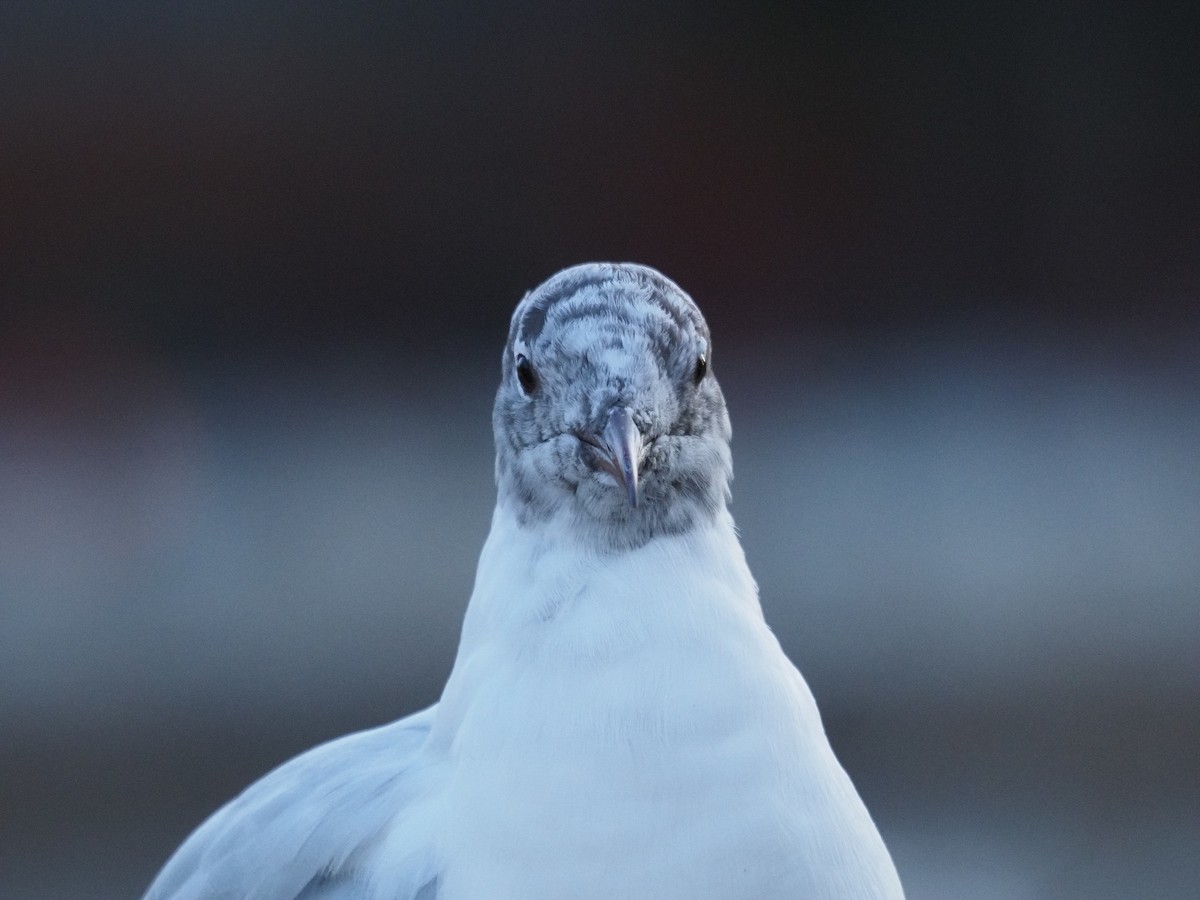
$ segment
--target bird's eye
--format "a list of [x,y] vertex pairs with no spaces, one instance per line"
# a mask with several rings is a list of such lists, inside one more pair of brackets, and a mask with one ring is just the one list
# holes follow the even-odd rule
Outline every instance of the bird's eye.
[[694,382],[697,386],[703,380],[708,370],[708,363],[705,354],[700,354],[697,359],[696,365],[694,370],[693,377]]
[[537,389],[537,377],[532,365],[528,359],[522,354],[516,355],[516,373],[522,389],[526,395],[530,395]]

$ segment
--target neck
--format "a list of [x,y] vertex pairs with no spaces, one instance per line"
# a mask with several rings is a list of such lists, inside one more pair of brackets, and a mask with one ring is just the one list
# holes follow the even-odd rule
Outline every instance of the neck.
[[694,532],[703,532],[727,518],[728,478],[723,477],[704,484],[669,485],[664,492],[662,485],[653,482],[646,484],[636,508],[626,504],[615,489],[598,502],[577,492],[564,491],[558,496],[523,488],[498,467],[498,489],[497,512],[508,516],[519,527],[548,540],[572,542],[598,553],[611,555],[635,551],[660,538],[675,538]]
[[[673,619],[693,616],[699,605],[733,595],[742,599],[759,619],[757,591],[749,571],[729,512],[725,509],[677,534],[661,535],[621,550],[597,546],[594,533],[568,520],[551,519],[536,523],[522,522],[517,512],[501,501],[495,510],[491,531],[481,555],[473,593],[464,626],[462,653],[477,641],[503,640],[505,635],[551,624],[562,614],[585,602],[603,607],[605,617],[645,622],[657,615],[669,629]],[[678,604],[678,609],[666,609],[662,604]]]
[[[534,736],[550,726],[557,704],[566,704],[560,719],[580,733],[563,741],[600,739],[593,729],[613,727],[612,735],[621,735],[668,714],[676,729],[695,731],[714,718],[730,724],[743,721],[749,696],[767,703],[781,699],[769,691],[749,690],[745,683],[745,660],[784,660],[777,642],[763,621],[756,589],[727,511],[700,527],[617,554],[597,552],[568,530],[547,525],[522,526],[502,503],[495,511],[491,532],[484,546],[455,664],[440,706],[437,741],[449,742],[464,721],[484,719],[511,737],[512,723],[491,720],[489,708],[519,709],[538,719],[525,729]],[[695,706],[695,685],[705,685],[705,703]],[[667,671],[669,682],[648,688]],[[645,705],[646,718],[629,711]]]

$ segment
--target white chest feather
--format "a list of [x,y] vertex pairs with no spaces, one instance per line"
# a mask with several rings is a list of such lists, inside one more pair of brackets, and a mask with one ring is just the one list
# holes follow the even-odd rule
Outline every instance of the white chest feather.
[[724,515],[711,528],[653,542],[631,553],[604,557],[554,541],[552,533],[522,531],[499,510],[481,564],[456,666],[443,699],[429,749],[445,756],[452,774],[441,808],[436,850],[445,862],[438,898],[689,897],[899,896],[889,859],[858,797],[830,751],[809,691],[763,622],[754,587],[730,520]]

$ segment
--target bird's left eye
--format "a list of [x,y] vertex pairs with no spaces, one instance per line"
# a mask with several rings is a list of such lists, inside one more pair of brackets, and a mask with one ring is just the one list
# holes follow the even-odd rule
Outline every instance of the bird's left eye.
[[702,381],[706,374],[708,369],[708,363],[705,354],[700,354],[697,359],[696,365],[694,370],[693,377],[694,383],[698,385]]

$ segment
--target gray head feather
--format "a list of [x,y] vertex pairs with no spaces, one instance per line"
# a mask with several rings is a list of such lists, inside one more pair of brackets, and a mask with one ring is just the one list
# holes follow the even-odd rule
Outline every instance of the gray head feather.
[[[707,325],[693,301],[674,283],[653,269],[633,264],[586,264],[563,270],[526,295],[514,313],[502,361],[502,378],[493,414],[500,503],[512,506],[522,524],[559,519],[600,548],[623,549],[637,547],[658,534],[678,534],[717,515],[726,505],[731,477],[730,426],[721,390],[710,370],[711,341]],[[613,408],[629,409],[643,444],[637,506],[632,506],[604,466],[597,466],[590,436],[600,435]]]

